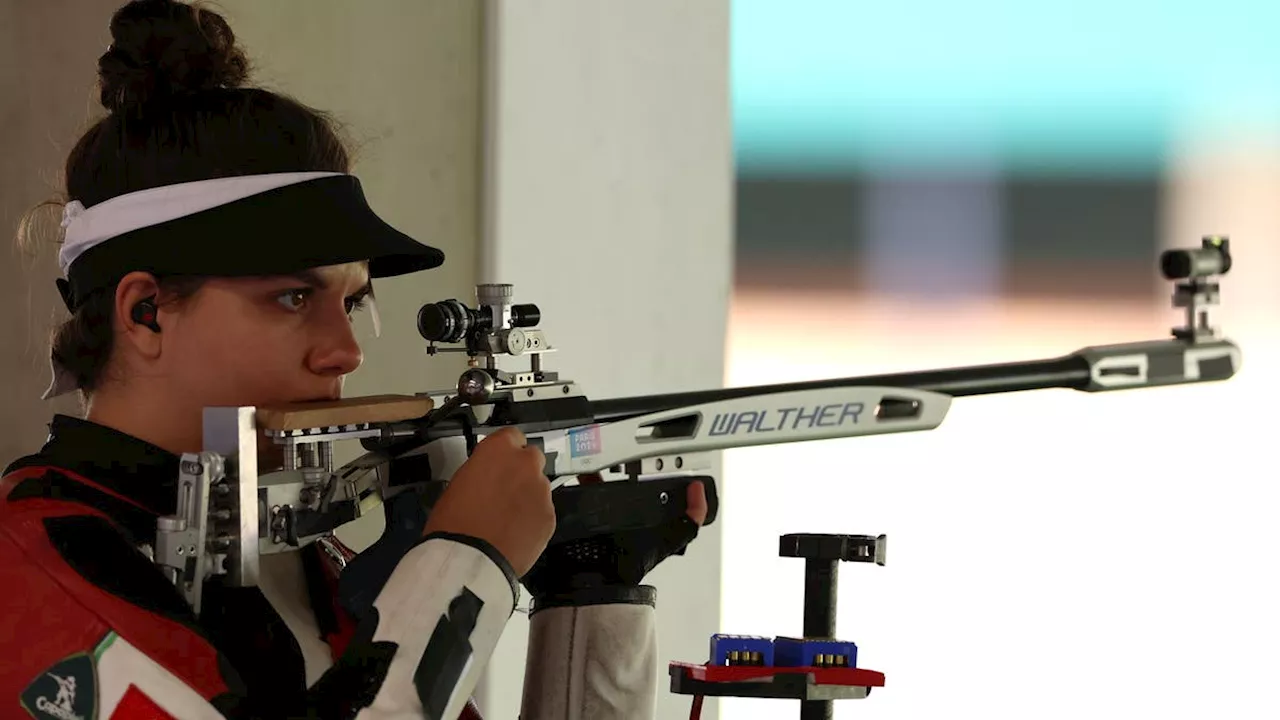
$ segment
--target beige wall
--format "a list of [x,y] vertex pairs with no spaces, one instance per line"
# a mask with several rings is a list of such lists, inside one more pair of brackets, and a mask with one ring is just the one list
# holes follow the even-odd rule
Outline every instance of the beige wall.
[[97,57],[107,45],[106,23],[116,4],[113,0],[57,0],[50,2],[0,1],[0,224],[4,249],[0,251],[0,465],[38,448],[45,435],[47,421],[53,411],[76,412],[78,402],[70,396],[51,403],[39,399],[48,383],[47,340],[56,312],[65,313],[53,283],[56,276],[56,248],[49,246],[37,257],[19,256],[12,248],[13,231],[23,212],[55,193],[67,151],[87,122]]

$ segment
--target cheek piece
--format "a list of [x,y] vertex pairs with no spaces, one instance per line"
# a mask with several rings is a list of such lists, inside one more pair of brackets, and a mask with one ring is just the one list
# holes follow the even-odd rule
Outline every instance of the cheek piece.
[[131,319],[135,322],[146,327],[157,333],[162,332],[157,320],[157,309],[152,299],[146,299],[137,303],[133,308],[131,312]]

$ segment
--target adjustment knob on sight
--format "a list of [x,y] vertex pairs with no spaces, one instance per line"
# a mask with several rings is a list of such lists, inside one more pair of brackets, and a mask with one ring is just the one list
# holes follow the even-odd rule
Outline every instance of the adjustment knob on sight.
[[513,285],[509,284],[479,284],[476,291],[477,303],[480,306],[498,306],[509,305],[513,294]]
[[527,346],[526,335],[522,330],[514,328],[497,332],[493,340],[495,347],[495,352],[516,356],[521,355]]
[[851,562],[873,562],[879,565],[884,565],[887,539],[885,535],[873,536],[861,535],[819,534],[800,533],[780,536],[779,553],[780,557],[799,557],[809,559]]

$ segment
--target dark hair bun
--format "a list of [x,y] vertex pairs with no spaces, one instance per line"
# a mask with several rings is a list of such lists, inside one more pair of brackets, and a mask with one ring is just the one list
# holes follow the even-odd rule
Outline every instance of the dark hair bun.
[[113,112],[145,108],[172,98],[211,89],[238,87],[248,78],[248,61],[243,51],[236,47],[234,34],[224,18],[217,13],[174,0],[134,0],[114,13],[110,25],[112,44],[99,60],[100,99],[103,106]]

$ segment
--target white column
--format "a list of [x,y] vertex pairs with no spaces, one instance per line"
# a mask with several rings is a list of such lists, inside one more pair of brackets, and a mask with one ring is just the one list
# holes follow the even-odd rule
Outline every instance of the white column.
[[[592,399],[714,387],[723,385],[726,323],[732,269],[732,159],[728,61],[729,0],[614,2],[594,0],[492,0],[488,5],[486,178],[481,261],[481,281],[514,283],[515,301],[539,304],[543,328],[558,351],[544,365],[580,383]],[[690,699],[667,692],[666,661],[703,660],[720,618],[720,533],[718,524],[705,529],[686,555],[665,561],[648,579],[657,586],[661,666],[658,718],[688,717]],[[487,718],[516,718],[524,669],[528,622],[518,614],[502,639],[477,698]],[[715,717],[715,707],[704,707],[703,718]]]

